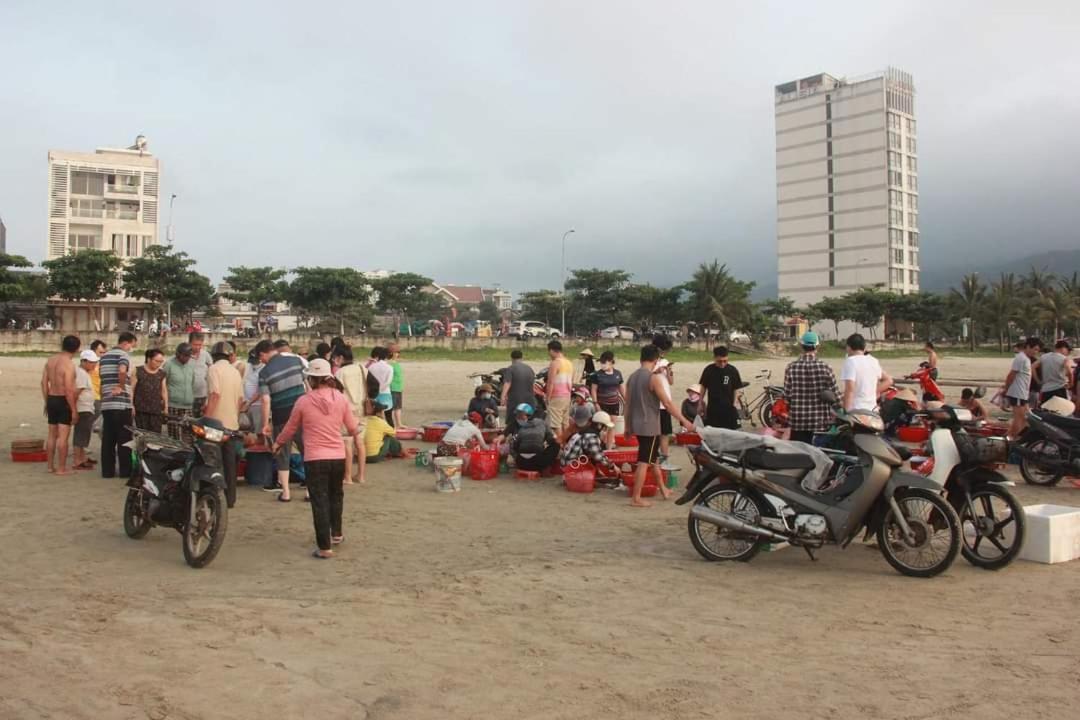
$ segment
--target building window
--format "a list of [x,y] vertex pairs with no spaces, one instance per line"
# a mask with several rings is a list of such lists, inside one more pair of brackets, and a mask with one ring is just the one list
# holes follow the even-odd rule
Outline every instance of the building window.
[[901,156],[899,153],[892,151],[888,151],[888,163],[890,169],[902,169],[902,165]]
[[915,137],[907,137],[907,152],[913,154],[917,154],[917,143]]
[[138,193],[139,189],[139,177],[126,175],[109,175],[107,185],[109,192],[126,193]]
[[917,176],[909,174],[907,177],[907,185],[908,189],[914,191],[918,191],[918,183]]
[[890,130],[894,130],[899,131],[901,128],[900,118],[897,114],[889,112],[887,119],[888,127]]
[[908,242],[910,247],[915,248],[919,248],[919,232],[909,231],[908,234]]
[[139,246],[139,235],[130,234],[126,236],[126,255],[129,257],[140,257]]
[[898,265],[903,264],[904,258],[904,253],[903,249],[894,249],[894,263]]
[[913,213],[908,213],[908,226],[912,228],[918,228],[917,220],[918,216]]
[[101,218],[103,215],[103,201],[99,199],[87,199],[71,198],[69,202],[72,217],[91,218]]
[[906,199],[908,208],[913,211],[918,211],[918,198],[916,195],[908,193]]
[[903,211],[898,209],[890,209],[890,225],[901,226],[903,225]]
[[896,207],[902,207],[902,203],[903,193],[896,190],[890,190],[890,205]]
[[153,244],[152,236],[146,235],[142,235],[141,238],[141,248],[144,253],[146,249]]
[[908,265],[915,267],[919,267],[919,253],[916,251],[909,251],[908,254],[909,261]]
[[903,187],[903,175],[901,171],[895,170],[888,171],[889,179],[889,184],[893,186],[899,187]]
[[889,232],[890,234],[890,243],[895,246],[902,246],[903,242],[903,233],[904,231],[898,228],[890,228]]
[[139,206],[137,202],[125,202],[107,201],[105,204],[105,216],[109,218],[129,220],[138,220],[138,210]]
[[71,176],[71,194],[93,195],[100,196],[104,195],[104,176],[96,173],[78,172],[73,172]]
[[85,234],[71,233],[69,237],[68,245],[70,252],[75,253],[85,249],[96,249],[98,237],[91,234]]
[[891,268],[890,273],[891,283],[893,287],[898,287],[902,285],[903,279],[903,271],[898,268]]
[[907,168],[910,173],[917,173],[917,158],[909,156],[907,158]]
[[898,150],[902,148],[901,138],[898,134],[893,132],[889,132],[888,137],[889,147]]
[[909,118],[906,121],[906,127],[908,135],[916,135],[916,120]]

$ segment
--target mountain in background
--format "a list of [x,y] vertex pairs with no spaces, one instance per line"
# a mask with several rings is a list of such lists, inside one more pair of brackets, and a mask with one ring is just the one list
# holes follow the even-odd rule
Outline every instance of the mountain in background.
[[[965,265],[928,265],[927,261],[932,259],[923,255],[923,263],[920,280],[922,290],[930,292],[946,292],[959,285],[964,275],[977,271],[984,283],[988,284],[998,279],[1003,272],[1012,272],[1019,278],[1028,273],[1033,267],[1041,271],[1054,273],[1058,278],[1071,277],[1073,273],[1080,273],[1080,249],[1042,252],[1010,259],[976,259]],[[752,300],[759,301],[777,297],[777,284],[775,275],[754,277],[757,282],[752,293]]]

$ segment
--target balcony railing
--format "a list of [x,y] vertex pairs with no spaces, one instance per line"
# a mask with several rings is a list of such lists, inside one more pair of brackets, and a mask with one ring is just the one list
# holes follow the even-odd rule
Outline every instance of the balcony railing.
[[136,194],[139,192],[139,186],[135,185],[129,185],[121,184],[111,185],[112,184],[106,186],[107,191],[115,193]]
[[138,212],[130,210],[106,210],[106,217],[111,219],[138,220]]

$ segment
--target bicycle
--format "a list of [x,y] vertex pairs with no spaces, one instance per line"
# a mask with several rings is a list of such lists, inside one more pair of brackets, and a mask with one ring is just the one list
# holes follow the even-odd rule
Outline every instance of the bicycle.
[[[772,374],[770,370],[766,370],[756,375],[754,379],[764,381],[765,386],[761,393],[748,402],[741,393],[738,398],[740,418],[749,421],[752,427],[758,427],[759,421],[761,426],[776,429],[781,429],[787,427],[789,419],[786,399],[783,386],[769,384]],[[742,387],[748,387],[751,383],[745,382]]]

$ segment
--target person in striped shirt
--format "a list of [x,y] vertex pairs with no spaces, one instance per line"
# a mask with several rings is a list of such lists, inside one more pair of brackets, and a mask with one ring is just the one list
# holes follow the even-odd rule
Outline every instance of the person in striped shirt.
[[[307,388],[304,375],[304,366],[299,357],[291,353],[287,341],[279,340],[274,343],[274,353],[259,372],[259,392],[261,396],[263,423],[262,433],[266,436],[275,439],[281,434],[289,420],[297,400],[305,394]],[[279,502],[289,502],[291,498],[289,490],[290,458],[293,443],[303,452],[302,434],[298,431],[290,442],[282,444],[276,454],[276,461],[279,487],[269,488],[273,491],[280,491]]]
[[117,345],[100,357],[99,365],[102,417],[100,470],[103,478],[115,478],[118,468],[121,477],[126,478],[131,474],[131,455],[123,445],[131,440],[131,432],[127,429],[133,422],[130,386],[131,364],[129,353],[138,340],[133,333],[124,332],[119,335]]

